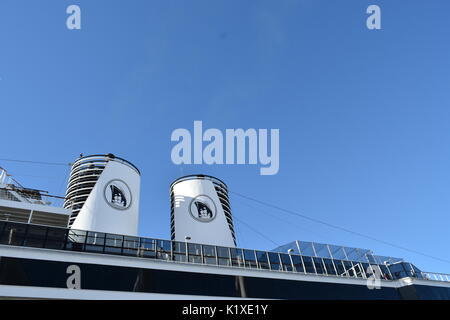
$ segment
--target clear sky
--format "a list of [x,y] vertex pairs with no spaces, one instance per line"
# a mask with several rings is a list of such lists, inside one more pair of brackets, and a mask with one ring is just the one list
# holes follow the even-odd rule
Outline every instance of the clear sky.
[[[224,180],[232,190],[330,223],[450,261],[449,239],[450,217],[450,33],[450,1],[316,0],[225,0],[161,1],[1,0],[0,5],[0,95],[2,144],[0,158],[71,163],[80,154],[112,153],[132,161],[142,171],[140,230],[141,236],[169,238],[169,184],[179,176],[194,173],[210,174]],[[280,169],[277,175],[261,176],[256,165],[173,165],[170,156],[172,131],[177,128],[192,129],[194,120],[202,120],[204,128],[280,128]],[[425,270],[450,273],[450,263],[441,262],[292,216],[242,199],[231,194],[239,247],[269,249],[296,239],[370,248],[379,254],[403,257]],[[24,185],[63,195],[69,168],[62,166],[36,165],[0,161]],[[366,26],[366,8],[372,4],[380,5],[382,12],[382,30],[368,30]],[[81,7],[81,30],[67,30],[66,7],[75,3]],[[253,231],[264,233],[271,241]]]

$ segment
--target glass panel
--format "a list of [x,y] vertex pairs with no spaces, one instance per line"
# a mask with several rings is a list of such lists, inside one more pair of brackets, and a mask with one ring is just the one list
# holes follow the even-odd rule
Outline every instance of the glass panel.
[[383,265],[379,265],[379,267],[381,270],[382,275],[382,279],[388,280],[392,280],[391,276],[389,272],[389,268],[388,270],[387,266]]
[[65,242],[67,233],[67,229],[49,228],[47,235],[47,240],[45,246],[46,248],[53,249],[64,249]]
[[171,252],[171,248],[172,244],[171,241],[165,240],[155,240],[155,241],[157,252],[159,248],[159,251],[167,253],[169,252],[169,253]]
[[403,259],[399,258],[392,257],[386,256],[380,256],[376,255],[378,256],[374,256],[375,259],[379,265],[393,264],[398,262],[402,262]]
[[92,232],[88,232],[87,235],[86,240],[85,251],[92,252],[103,252],[104,249],[105,239],[106,234],[102,233]]
[[342,246],[330,245],[328,245],[329,248],[333,259],[338,260],[343,260],[347,259],[345,252]]
[[368,260],[369,263],[372,264],[377,264],[377,263],[373,255],[371,254],[366,254],[366,256]]
[[303,256],[303,260],[305,268],[306,273],[311,273],[315,274],[316,272],[313,263],[312,258],[308,256]]
[[357,248],[352,248],[346,247],[344,248],[347,256],[349,260],[357,261],[359,256],[358,253]]
[[140,245],[138,237],[124,236],[123,254],[125,255],[134,256],[138,256],[139,252],[139,245]]
[[122,254],[123,237],[124,236],[112,234],[106,234],[105,245],[105,252],[111,254]]
[[6,228],[7,222],[4,221],[0,221],[0,240],[2,237],[3,233],[5,226]]
[[188,261],[192,263],[202,263],[201,254],[201,245],[199,244],[188,243]]
[[199,244],[188,243],[188,251],[189,255],[201,255],[201,245]]
[[99,245],[103,246],[105,242],[105,238],[106,234],[104,233],[92,232],[88,232],[87,235],[86,244]]
[[1,243],[11,245],[22,245],[25,239],[26,233],[26,225],[21,224],[9,223],[5,226],[1,242]]
[[347,253],[348,259],[353,261],[364,262],[368,262],[367,256],[368,254],[372,254],[370,250],[357,248],[350,248],[346,247],[345,249]]
[[[212,265],[216,265],[218,264],[218,260],[214,257],[203,257],[204,261],[203,263],[205,264]],[[229,261],[226,262],[229,264]]]
[[135,249],[139,248],[139,246],[140,242],[138,237],[124,236],[124,248]]
[[152,239],[141,239],[141,255],[142,257],[151,258],[156,258],[156,241]]
[[10,228],[9,227],[10,223],[2,222],[4,224],[1,229],[2,233],[0,235],[0,244],[8,244],[9,232]]
[[268,261],[267,252],[261,251],[256,251],[256,255],[258,262],[259,268],[264,269],[270,269],[269,263]]
[[269,262],[270,262],[271,270],[273,270],[280,271],[281,269],[280,259],[278,253],[270,252],[268,252]]
[[326,273],[325,270],[322,259],[320,258],[314,257],[313,259],[316,270],[318,274],[324,274]]
[[202,247],[203,251],[203,255],[206,256],[211,257],[215,257],[216,255],[215,248],[214,246],[204,245]]
[[244,266],[243,254],[242,249],[230,248],[232,263],[233,266],[242,267]]
[[368,253],[364,253],[363,255],[362,253],[358,260],[359,261],[363,262],[368,263],[370,262],[369,257],[372,254]]
[[105,243],[106,246],[123,248],[122,247],[123,241],[123,236],[111,234],[106,234],[106,238]]
[[187,246],[185,242],[183,242],[173,241],[172,244],[173,249],[173,253],[183,254],[186,255],[186,246]]
[[364,278],[365,276],[363,269],[363,267],[361,263],[354,263],[354,268],[356,276],[356,277],[360,278]]
[[249,250],[245,249],[242,251],[244,252],[245,266],[249,268],[257,268],[256,260],[255,256],[255,252],[253,250]]
[[[230,260],[229,255],[230,257],[229,248],[223,247],[216,247],[218,257],[218,261],[219,265],[230,266]],[[235,249],[233,250],[238,250],[239,249]],[[230,249],[232,250],[234,249]]]
[[328,249],[328,246],[325,244],[314,243],[314,248],[317,256],[319,257],[326,258],[331,258],[330,253]]
[[297,255],[291,255],[291,256],[295,270],[295,271],[300,272],[305,272],[304,269],[302,261],[301,256]]
[[386,257],[375,255],[373,255],[374,259],[375,259],[375,263],[379,265],[385,264],[386,259],[384,258]]
[[86,239],[86,235],[87,233],[86,231],[70,229],[69,232],[69,236],[68,236],[71,241],[80,243],[84,243]]
[[365,270],[366,272],[366,276],[367,278],[371,277],[375,277],[377,279],[385,279],[383,273],[378,265],[374,264],[370,264],[369,266],[369,270]]
[[287,271],[291,271],[293,270],[290,256],[287,254],[280,253],[280,255],[282,266],[282,270]]
[[396,279],[400,279],[406,277],[406,273],[405,271],[402,263],[398,263],[396,264],[390,265],[388,266],[391,273],[395,280]]
[[347,276],[345,272],[345,269],[342,261],[340,260],[333,260],[335,266],[337,270],[337,275],[340,276]]
[[66,249],[69,250],[78,251],[82,251],[84,246],[84,243],[86,239],[86,236],[87,232],[83,231],[70,229],[68,232],[68,236],[66,245]]
[[324,262],[326,271],[328,275],[336,275],[336,273],[333,262],[331,259],[324,258],[323,260]]
[[229,248],[225,247],[217,247],[217,253],[218,257],[224,258],[228,258],[229,256]]
[[186,242],[184,242],[172,241],[173,257],[174,261],[185,262],[187,261],[186,249],[187,245]]
[[367,278],[367,274],[366,273],[370,266],[370,264],[366,263],[361,263],[362,267],[361,274],[363,278]]
[[422,271],[415,266],[416,265],[411,264],[412,272],[412,276],[420,279],[423,279],[421,272]]
[[171,256],[171,241],[163,240],[155,240],[156,244],[156,255],[157,259],[168,260],[170,260]]
[[44,244],[46,236],[47,231],[47,227],[41,226],[32,225],[28,225],[28,231],[26,239],[24,243],[25,246],[34,247],[44,247]]
[[214,246],[204,245],[202,247],[203,251],[203,255],[204,263],[207,264],[215,265],[217,264],[215,248]]
[[311,242],[306,242],[301,241],[297,242],[299,243],[301,254],[305,256],[309,256],[311,257],[315,256],[315,250],[314,252],[313,246]]
[[415,273],[413,269],[411,264],[409,263],[403,263],[404,268],[408,277],[414,277],[415,275]]
[[347,274],[350,277],[355,277],[355,273],[353,269],[353,265],[352,262],[348,261],[343,261]]
[[297,241],[294,241],[289,243],[278,247],[271,251],[276,252],[285,253],[288,253],[290,250],[291,254],[295,254],[299,255],[300,253],[297,246]]

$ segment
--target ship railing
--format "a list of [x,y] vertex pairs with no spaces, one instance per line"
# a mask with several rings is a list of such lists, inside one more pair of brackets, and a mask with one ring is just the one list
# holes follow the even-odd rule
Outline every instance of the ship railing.
[[0,200],[6,200],[19,202],[23,202],[47,205],[52,203],[46,197],[53,197],[49,195],[47,191],[25,188],[7,172],[4,168],[0,167]]
[[0,168],[0,185],[5,186],[14,186],[19,188],[23,188],[23,186],[9,174],[8,174],[7,170],[1,167]]
[[14,222],[0,221],[0,244],[60,250],[65,250],[163,260],[168,262],[260,270],[268,271],[337,277],[369,279],[379,278],[385,281],[390,281],[406,277],[415,277],[430,280],[448,281],[448,275],[429,273],[425,276],[414,272],[412,264],[405,263],[395,264],[393,269],[389,265],[373,264],[356,261],[316,257],[287,253],[200,244],[187,241],[183,242],[150,238],[136,237],[47,226]]
[[7,171],[1,167],[0,168],[0,184],[5,184],[8,177]]
[[421,272],[422,277],[426,280],[441,281],[446,282],[450,282],[450,274],[439,273],[429,272]]
[[48,194],[47,191],[18,187],[12,184],[9,184],[4,187],[0,186],[0,199],[18,202],[22,202],[34,204],[45,205],[47,206],[52,204],[52,201],[61,201],[66,198],[62,197]]

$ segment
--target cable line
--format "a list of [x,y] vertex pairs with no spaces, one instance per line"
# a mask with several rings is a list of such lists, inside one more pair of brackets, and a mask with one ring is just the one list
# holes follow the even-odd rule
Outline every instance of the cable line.
[[0,161],[16,162],[23,163],[37,164],[44,165],[57,165],[66,166],[70,166],[73,164],[69,163],[65,163],[47,162],[38,161],[24,160],[10,159],[6,159],[0,158]]
[[355,235],[369,239],[373,241],[379,242],[389,246],[393,247],[416,254],[450,264],[450,260],[448,260],[437,257],[421,252],[398,245],[370,236],[354,231],[338,226],[332,224],[315,218],[310,217],[300,213],[290,210],[259,200],[253,198],[233,191],[229,191],[229,192],[238,196],[246,199],[272,208],[299,217],[342,231]]
[[264,234],[258,231],[245,222],[238,218],[234,215],[233,219],[234,218],[235,219],[249,228],[249,229],[258,234],[264,238],[277,246],[279,246],[281,245],[277,243],[269,238]]
[[246,202],[242,201],[243,199],[240,202],[238,199],[238,202],[252,209],[258,213],[262,213],[272,217],[288,225],[316,235],[325,238],[329,237],[316,231],[310,230],[304,226],[300,225],[299,224],[292,221],[289,221],[284,219],[280,217],[275,214],[272,214],[260,208],[253,206]]

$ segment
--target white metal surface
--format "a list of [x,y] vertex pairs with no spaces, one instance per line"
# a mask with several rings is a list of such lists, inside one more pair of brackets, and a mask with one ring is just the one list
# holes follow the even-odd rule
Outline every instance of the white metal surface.
[[[130,166],[118,161],[111,159],[106,165],[92,190],[89,194],[81,209],[71,227],[77,229],[137,236],[138,232],[139,207],[140,193],[140,174]],[[111,192],[111,188],[116,188],[121,190],[119,195],[120,199],[115,202],[115,197]]]
[[[188,295],[167,294],[153,293],[127,292],[96,290],[80,290],[57,288],[31,287],[25,286],[18,286],[0,285],[0,299],[60,299],[83,300],[242,300],[240,299],[247,300],[247,298],[230,297],[210,296]],[[253,298],[249,300],[261,300]]]
[[[37,248],[17,247],[0,245],[0,256],[9,257],[32,259],[77,263],[96,264],[115,266],[153,269],[186,272],[191,272],[251,277],[258,277],[263,278],[318,282],[367,286],[367,279],[359,278],[337,277],[333,277],[321,275],[285,272],[281,271],[277,272],[273,271],[257,269],[247,269],[223,266],[213,266],[161,260],[101,254],[69,251],[63,251]],[[394,288],[405,285],[397,281],[389,281],[381,280],[381,287],[390,287]],[[445,284],[450,287],[449,283]],[[431,285],[435,285],[434,281]]]
[[194,178],[173,183],[172,188],[172,216],[174,227],[173,240],[178,241],[186,241],[188,238],[190,242],[229,247],[235,247],[231,217],[231,213],[228,214],[228,220],[222,203],[219,198],[219,194],[211,180],[199,178]]

